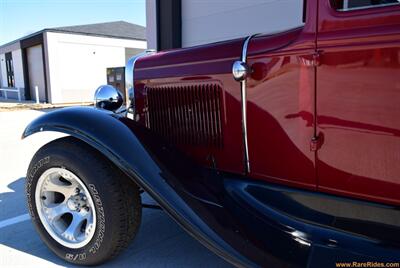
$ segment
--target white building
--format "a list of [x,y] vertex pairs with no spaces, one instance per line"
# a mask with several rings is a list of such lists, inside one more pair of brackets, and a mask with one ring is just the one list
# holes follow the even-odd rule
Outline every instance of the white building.
[[56,103],[65,103],[88,102],[92,101],[95,89],[100,85],[107,84],[106,68],[125,66],[127,60],[132,56],[146,49],[146,38],[145,27],[121,21],[114,22],[64,27],[45,29],[10,43],[0,46],[0,88],[19,88],[24,99],[35,100],[35,85],[39,90],[39,98],[41,102]]
[[300,0],[146,0],[147,33],[148,47],[160,50],[172,48],[187,47],[248,36],[252,34],[263,33],[271,33],[297,27],[303,25],[303,6],[306,1]]

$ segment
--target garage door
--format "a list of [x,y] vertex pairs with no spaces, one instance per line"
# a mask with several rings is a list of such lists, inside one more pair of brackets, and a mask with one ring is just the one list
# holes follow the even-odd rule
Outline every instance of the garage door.
[[39,99],[42,103],[46,101],[45,86],[42,50],[42,45],[38,45],[31,47],[27,48],[27,56],[28,68],[29,78],[30,92],[32,100],[36,100],[35,87],[36,85],[39,90]]
[[256,0],[238,1],[226,0],[212,1],[182,0],[182,46],[186,47],[243,37],[258,33],[267,33],[285,30],[302,25],[302,19],[303,1],[295,0]]

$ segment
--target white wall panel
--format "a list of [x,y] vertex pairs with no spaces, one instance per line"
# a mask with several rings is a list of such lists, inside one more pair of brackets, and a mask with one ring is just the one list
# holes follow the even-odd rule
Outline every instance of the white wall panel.
[[126,57],[125,48],[131,48],[146,49],[146,41],[107,38],[69,34],[47,32],[47,42],[48,64],[52,103],[89,102],[93,101],[94,90],[99,86],[107,83],[106,78],[106,68],[125,66]]
[[150,49],[156,49],[157,47],[157,27],[156,4],[156,0],[146,0],[146,37],[149,50]]
[[302,18],[303,0],[182,0],[182,43],[183,47],[187,47],[202,44],[242,37],[257,33],[267,33],[281,31],[302,25]]

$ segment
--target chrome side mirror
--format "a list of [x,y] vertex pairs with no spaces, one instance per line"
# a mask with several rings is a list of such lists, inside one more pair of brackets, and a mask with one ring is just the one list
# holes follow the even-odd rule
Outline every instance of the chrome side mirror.
[[114,112],[120,108],[122,106],[123,102],[123,97],[121,93],[115,88],[113,86],[107,85],[101,85],[95,92],[94,99],[94,103],[97,108],[99,108],[109,110]]

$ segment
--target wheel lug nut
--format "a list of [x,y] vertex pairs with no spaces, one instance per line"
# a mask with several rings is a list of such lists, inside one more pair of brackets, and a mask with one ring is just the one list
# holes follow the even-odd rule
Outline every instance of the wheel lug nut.
[[76,188],[75,191],[76,194],[79,194],[80,193],[80,189],[78,188]]
[[79,212],[80,212],[80,208],[77,208],[76,211]]
[[46,196],[42,196],[41,198],[42,200],[46,200],[47,199]]
[[85,210],[88,212],[89,211],[89,207],[87,206],[85,206]]

